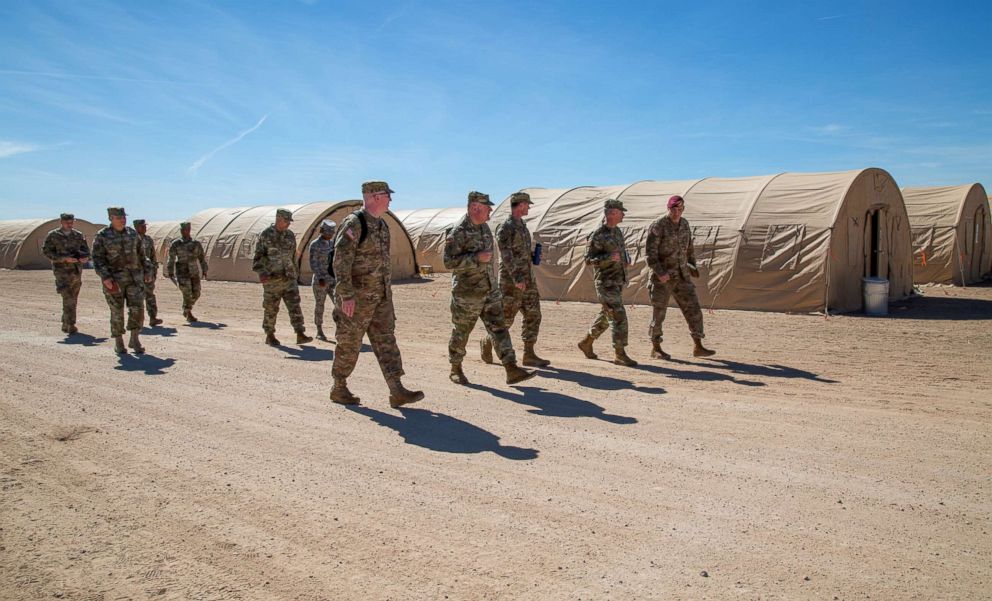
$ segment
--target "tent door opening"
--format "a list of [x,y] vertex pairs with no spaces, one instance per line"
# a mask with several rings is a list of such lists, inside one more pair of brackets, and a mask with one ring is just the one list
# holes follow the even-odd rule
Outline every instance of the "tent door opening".
[[983,276],[982,269],[985,254],[989,251],[984,248],[986,219],[984,207],[979,207],[976,211],[974,218],[974,229],[971,247],[969,255],[971,264],[969,271],[972,279],[977,281]]
[[880,260],[881,252],[881,225],[882,221],[879,209],[868,211],[865,222],[865,256],[864,275],[867,277],[880,277],[881,271],[881,264]]

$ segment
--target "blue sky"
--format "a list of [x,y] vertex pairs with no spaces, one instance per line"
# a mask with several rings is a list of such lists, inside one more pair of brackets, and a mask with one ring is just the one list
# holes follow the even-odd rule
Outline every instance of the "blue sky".
[[902,187],[980,182],[992,190],[992,2],[480,2],[342,2],[323,0],[254,2],[9,0],[0,3],[0,219],[46,217],[67,210],[92,221],[106,222],[105,206],[124,204],[132,218],[181,219],[203,208],[357,198],[362,180],[387,179],[395,190],[393,209],[457,206],[473,188],[501,199],[517,188],[620,184],[638,180],[761,175],[785,171],[832,171],[874,166],[888,170]]

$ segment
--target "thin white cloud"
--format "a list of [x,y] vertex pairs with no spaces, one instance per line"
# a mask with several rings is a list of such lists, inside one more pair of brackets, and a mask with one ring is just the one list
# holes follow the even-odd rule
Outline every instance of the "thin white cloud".
[[10,141],[0,140],[0,159],[6,158],[20,154],[32,152],[39,150],[43,147],[39,145],[22,143]]
[[853,15],[855,13],[848,13],[844,14],[840,14],[821,17],[817,18],[818,21],[822,21],[833,20],[848,17]]
[[821,126],[810,126],[808,129],[815,133],[823,135],[839,135],[849,130],[848,126],[833,123]]
[[235,144],[258,129],[268,118],[269,114],[266,114],[252,127],[241,132],[232,139],[225,142],[200,158],[191,165],[186,171],[194,176],[203,165],[221,151]]

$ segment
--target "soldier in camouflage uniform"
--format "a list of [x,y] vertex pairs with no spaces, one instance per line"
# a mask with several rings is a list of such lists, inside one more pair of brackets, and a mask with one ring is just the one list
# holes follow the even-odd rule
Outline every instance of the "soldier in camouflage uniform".
[[145,219],[136,219],[133,223],[135,229],[139,236],[142,251],[146,258],[153,265],[153,271],[151,281],[146,283],[145,288],[145,304],[147,313],[149,320],[149,325],[153,327],[162,323],[162,320],[157,318],[157,300],[155,296],[155,288],[159,265],[154,242],[150,237],[146,235],[147,227]]
[[297,244],[295,235],[289,228],[293,219],[291,210],[277,209],[275,223],[264,230],[260,235],[255,248],[253,267],[263,285],[263,329],[266,334],[266,344],[277,347],[280,343],[274,335],[280,300],[285,303],[298,344],[312,342],[312,338],[306,335],[297,280],[298,274],[296,261],[297,255]]
[[143,322],[144,286],[152,278],[153,268],[143,253],[137,232],[126,225],[126,214],[123,207],[112,207],[107,210],[111,224],[98,232],[94,240],[92,256],[95,271],[102,280],[104,295],[111,312],[111,334],[115,340],[115,353],[122,354],[126,352],[123,340],[125,325],[123,316],[125,304],[128,310],[127,329],[130,333],[129,347],[137,354],[143,353],[144,349],[139,340],[139,335]]
[[[533,271],[533,250],[531,246],[531,235],[523,219],[528,213],[532,202],[527,192],[517,192],[510,195],[511,215],[495,228],[500,254],[499,284],[501,289],[505,324],[508,330],[512,325],[517,312],[523,312],[522,337],[524,345],[523,365],[531,367],[547,367],[551,362],[538,356],[534,349],[542,320],[539,294]],[[481,340],[483,361],[492,364],[492,338],[487,336]]]
[[169,248],[166,275],[177,287],[181,292],[183,299],[183,314],[188,322],[193,323],[198,320],[191,312],[201,293],[201,278],[206,278],[208,268],[203,247],[201,243],[191,237],[191,222],[181,222],[180,227],[180,237],[172,241]]
[[620,200],[607,199],[604,203],[604,223],[590,235],[584,261],[594,268],[595,287],[602,309],[590,328],[588,334],[578,345],[587,358],[596,359],[597,355],[593,351],[593,343],[608,327],[612,327],[612,337],[614,349],[614,363],[626,366],[634,366],[638,364],[626,354],[625,347],[628,343],[628,323],[622,297],[623,289],[628,282],[626,271],[626,265],[630,264],[623,234],[617,226],[623,219],[626,210]]
[[389,225],[383,217],[389,207],[392,191],[385,181],[370,181],[362,184],[363,208],[347,216],[341,223],[335,241],[333,269],[336,279],[333,316],[336,326],[337,345],[332,368],[334,384],[329,396],[333,402],[346,405],[358,404],[360,399],[347,388],[347,380],[356,366],[363,337],[366,333],[390,391],[389,402],[392,408],[423,400],[424,392],[407,390],[400,381],[404,373],[401,356],[395,339],[395,314],[391,290],[391,269]]
[[468,194],[468,210],[466,216],[448,230],[443,254],[444,266],[453,273],[451,308],[453,328],[449,343],[450,379],[457,384],[469,384],[462,367],[468,337],[480,317],[493,343],[497,354],[506,371],[507,384],[514,384],[533,377],[535,372],[519,368],[505,322],[501,293],[498,287],[492,262],[494,239],[487,222],[493,205],[488,195],[473,191]]
[[332,296],[335,284],[335,279],[332,273],[333,266],[331,262],[334,251],[334,236],[336,228],[334,221],[324,219],[320,226],[320,236],[311,242],[309,246],[309,260],[312,273],[312,287],[315,299],[315,324],[317,329],[316,338],[325,342],[327,338],[322,328],[325,304],[326,299]]
[[56,290],[62,298],[62,331],[68,334],[75,334],[78,330],[76,326],[76,311],[77,301],[82,282],[81,278],[83,265],[89,260],[90,252],[84,235],[73,228],[75,215],[63,212],[60,216],[61,227],[48,232],[43,245],[43,253],[51,262],[56,284]]
[[653,313],[649,332],[652,343],[652,357],[668,360],[672,357],[660,348],[663,337],[663,325],[670,297],[674,296],[689,327],[694,343],[694,357],[710,357],[716,353],[704,347],[701,342],[704,337],[703,318],[692,276],[699,277],[695,262],[691,228],[682,215],[684,208],[684,199],[676,194],[667,201],[668,214],[659,218],[651,225],[646,243],[646,258],[652,273],[649,285],[649,290]]

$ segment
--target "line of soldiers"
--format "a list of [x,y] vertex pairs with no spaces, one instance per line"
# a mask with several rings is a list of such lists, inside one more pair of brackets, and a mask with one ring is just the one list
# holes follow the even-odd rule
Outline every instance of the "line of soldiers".
[[[488,223],[494,205],[486,193],[469,192],[466,216],[447,230],[443,263],[452,273],[451,317],[452,330],[448,346],[451,382],[467,386],[469,382],[462,367],[469,335],[480,318],[487,332],[480,345],[482,361],[493,364],[493,351],[505,370],[507,384],[517,384],[535,376],[537,372],[519,367],[508,331],[518,313],[523,313],[524,366],[545,368],[551,364],[534,351],[541,324],[540,300],[533,268],[541,259],[523,219],[533,203],[526,192],[511,194],[511,215],[492,233]],[[327,339],[322,327],[325,299],[332,297],[337,346],[333,361],[330,400],[343,405],[357,405],[361,400],[348,389],[347,381],[357,362],[363,338],[367,335],[389,390],[389,402],[394,408],[424,399],[424,392],[407,390],[400,380],[405,373],[395,336],[395,311],[392,299],[389,225],[383,218],[394,192],[383,180],[362,183],[363,206],[337,225],[332,221],[321,222],[321,236],[309,245],[318,338]],[[137,353],[145,352],[138,337],[145,303],[153,326],[159,323],[153,288],[158,262],[143,220],[135,220],[136,230],[127,227],[124,208],[108,208],[111,224],[96,235],[92,256],[111,314],[111,330],[117,353],[125,353],[123,308],[128,307],[129,346]],[[708,357],[715,353],[703,346],[703,317],[691,277],[698,277],[689,225],[681,216],[685,199],[673,195],[667,202],[668,213],[652,223],[644,250],[652,273],[649,288],[653,312],[650,330],[653,358],[671,359],[661,346],[668,299],[674,296],[689,326],[694,343],[693,356]],[[578,347],[588,359],[597,359],[592,343],[611,327],[615,364],[637,366],[626,353],[628,326],[622,295],[631,262],[619,224],[627,211],[620,200],[606,199],[602,225],[589,236],[584,260],[594,269],[595,289],[602,308]],[[295,233],[291,232],[292,211],[277,209],[275,222],[261,233],[256,244],[252,266],[263,286],[263,327],[268,345],[279,346],[274,330],[280,302],[286,305],[298,345],[313,341],[306,333],[299,296]],[[80,286],[81,268],[91,257],[83,235],[72,228],[73,215],[62,214],[62,225],[47,236],[43,250],[53,264],[57,289],[63,298],[63,332],[75,334],[75,305]],[[207,265],[201,244],[190,237],[190,223],[182,223],[181,237],[171,244],[166,275],[182,290],[184,317],[195,323],[192,308],[200,293],[200,277],[206,277]],[[500,260],[498,281],[492,260],[498,240]]]

